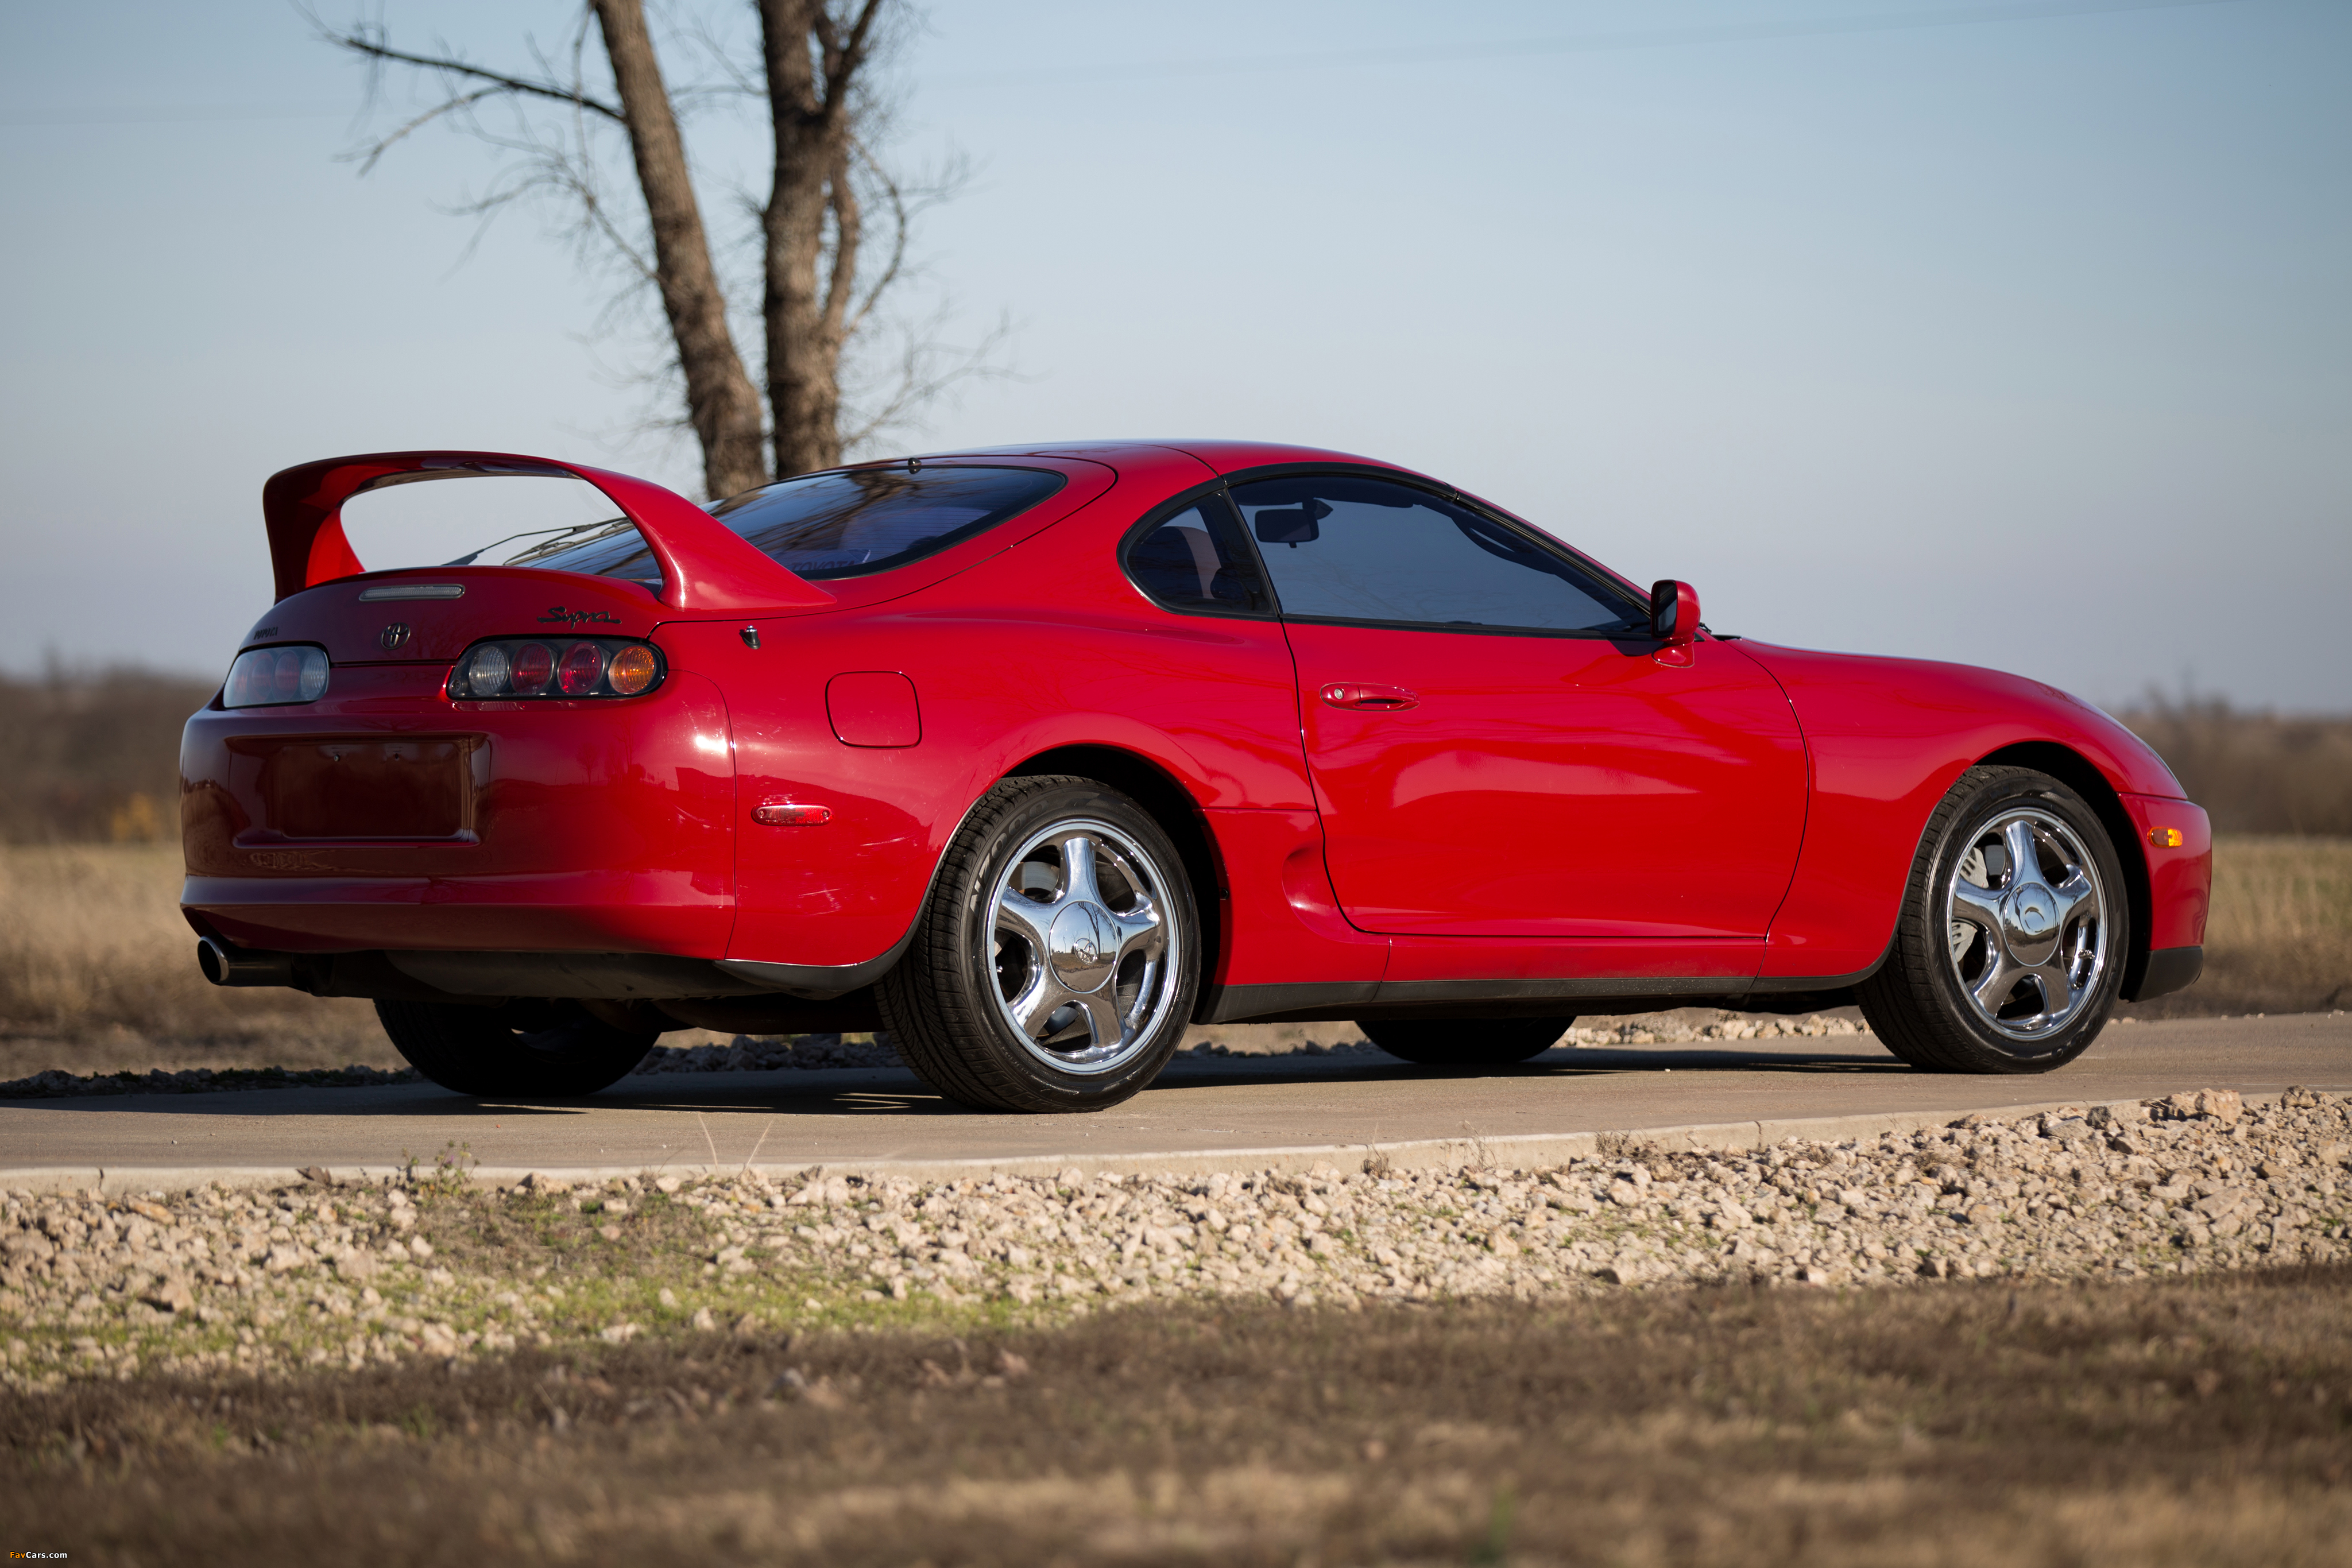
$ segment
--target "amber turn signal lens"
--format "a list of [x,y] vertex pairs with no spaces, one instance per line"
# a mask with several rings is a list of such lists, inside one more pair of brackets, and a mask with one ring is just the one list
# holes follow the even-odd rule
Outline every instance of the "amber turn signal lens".
[[657,673],[656,664],[651,650],[640,645],[629,645],[614,653],[605,672],[605,677],[613,692],[621,695],[634,695],[647,689],[653,683]]
[[2179,847],[2183,841],[2182,834],[2178,829],[2159,827],[2149,830],[2147,837],[2151,844],[2160,848],[2171,848]]

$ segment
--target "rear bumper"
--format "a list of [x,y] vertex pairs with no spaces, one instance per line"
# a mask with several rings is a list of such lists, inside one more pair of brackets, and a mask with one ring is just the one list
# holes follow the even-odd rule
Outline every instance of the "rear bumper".
[[706,892],[690,873],[615,871],[514,878],[435,877],[390,879],[188,877],[183,884],[182,907],[194,928],[246,947],[299,953],[320,953],[367,949],[668,953],[704,960],[724,957],[735,915],[732,897]]
[[296,953],[434,949],[665,954],[714,960],[726,956],[736,915],[733,767],[727,709],[714,684],[675,669],[663,689],[642,700],[593,704],[452,704],[440,695],[440,676],[419,665],[343,672],[336,697],[303,710],[202,711],[190,719],[183,737],[184,913],[197,930],[250,948]]

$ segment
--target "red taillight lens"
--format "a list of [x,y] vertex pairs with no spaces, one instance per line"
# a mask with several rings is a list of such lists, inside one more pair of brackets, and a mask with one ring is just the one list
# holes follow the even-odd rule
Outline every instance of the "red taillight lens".
[[553,672],[553,655],[549,648],[539,643],[527,643],[513,653],[511,684],[513,695],[538,695],[547,688]]
[[222,689],[223,706],[232,708],[311,703],[325,694],[329,683],[330,663],[323,650],[304,645],[251,650],[238,655]]
[[593,693],[604,676],[604,654],[594,643],[583,641],[572,644],[565,652],[559,671],[559,679],[562,691],[568,695],[585,695]]
[[559,654],[551,643],[520,638],[504,638],[476,643],[457,661],[446,687],[449,697],[458,701],[508,698],[602,698],[635,696],[655,689],[663,680],[667,668],[659,650],[646,643],[619,639],[580,639],[564,645]]

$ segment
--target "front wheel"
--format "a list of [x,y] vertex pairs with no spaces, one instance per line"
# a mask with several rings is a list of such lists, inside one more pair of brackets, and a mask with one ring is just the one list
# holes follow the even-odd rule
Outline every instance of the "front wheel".
[[1174,1051],[1189,1023],[1202,961],[1192,894],[1175,847],[1153,818],[1131,799],[1095,780],[1055,775],[1006,780],[974,808],[945,858],[905,956],[876,988],[885,1020],[907,1065],[948,1097],[975,1108],[1023,1112],[1084,1112],[1118,1103],[1150,1083]]
[[1379,1049],[1414,1064],[1436,1067],[1486,1067],[1508,1065],[1528,1060],[1554,1046],[1575,1020],[1571,1016],[1559,1018],[1469,1020],[1381,1019],[1358,1021],[1358,1026]]
[[2126,890],[2120,862],[2103,825],[2082,798],[2051,776],[2019,767],[1979,767],[1966,771],[1933,813],[1917,852],[1887,961],[1856,992],[1864,1015],[1883,1043],[1898,1057],[1926,1071],[1983,1073],[2042,1073],[2073,1061],[2095,1040],[2116,1003],[2128,948]]
[[401,1055],[430,1081],[464,1094],[499,1098],[573,1098],[592,1094],[618,1081],[645,1059],[659,1034],[622,1030],[592,1017],[575,1002],[518,999],[495,1007],[382,1000],[374,1005],[386,1033]]

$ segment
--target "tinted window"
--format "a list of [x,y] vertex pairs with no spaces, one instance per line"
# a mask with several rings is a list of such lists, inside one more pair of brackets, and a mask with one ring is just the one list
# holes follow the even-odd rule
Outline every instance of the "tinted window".
[[[862,576],[915,561],[1004,521],[1055,493],[1066,480],[1050,471],[992,467],[933,467],[912,473],[894,467],[799,476],[740,495],[707,508],[719,519],[800,577],[819,580]],[[618,518],[541,542],[512,559],[510,563],[656,582],[661,572],[633,526]]]
[[1128,543],[1124,563],[1130,577],[1152,600],[1178,610],[1260,613],[1272,608],[1254,559],[1241,536],[1231,507],[1221,494],[1168,517]]
[[1646,628],[1646,610],[1559,553],[1493,519],[1423,491],[1389,482],[1347,476],[1306,476],[1268,480],[1234,486],[1231,494],[1255,534],[1285,616],[1566,632]]

